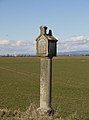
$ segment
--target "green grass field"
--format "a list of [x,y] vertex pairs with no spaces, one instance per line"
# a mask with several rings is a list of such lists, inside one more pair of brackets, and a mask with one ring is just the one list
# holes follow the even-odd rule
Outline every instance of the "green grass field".
[[[63,116],[64,117],[69,115],[70,114],[77,112],[77,113],[81,118],[81,120],[84,118],[89,118],[89,57],[57,57],[53,58],[53,92],[52,105],[55,110],[58,110],[59,115]],[[16,109],[21,109],[22,111],[26,109],[30,104],[31,103],[35,103],[37,106],[38,108],[39,104],[39,90],[40,62],[40,58],[34,57],[17,57],[11,58],[7,57],[9,58],[0,58],[0,108],[7,108],[15,110]]]

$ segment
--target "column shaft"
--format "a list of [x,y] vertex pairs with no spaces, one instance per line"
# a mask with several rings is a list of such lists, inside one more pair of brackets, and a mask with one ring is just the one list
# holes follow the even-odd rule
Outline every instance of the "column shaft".
[[40,63],[41,61],[40,66],[40,108],[47,110],[49,110],[51,107],[51,102],[52,98],[51,100],[52,96],[52,58],[46,57],[41,58],[41,59]]

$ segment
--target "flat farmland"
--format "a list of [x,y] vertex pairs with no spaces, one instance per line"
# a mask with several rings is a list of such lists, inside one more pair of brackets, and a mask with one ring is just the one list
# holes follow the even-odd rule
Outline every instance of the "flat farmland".
[[[58,114],[64,117],[76,112],[81,118],[81,119],[85,118],[89,118],[89,57],[87,56],[80,56],[78,57],[54,57],[53,60],[53,69],[52,92],[52,105],[55,110],[57,110]],[[13,109],[11,110],[20,109],[23,111],[32,103],[37,105],[38,108],[39,104],[39,89],[40,69],[40,58],[36,57],[11,57],[13,58],[7,57],[1,57],[0,60],[0,109],[4,108]]]

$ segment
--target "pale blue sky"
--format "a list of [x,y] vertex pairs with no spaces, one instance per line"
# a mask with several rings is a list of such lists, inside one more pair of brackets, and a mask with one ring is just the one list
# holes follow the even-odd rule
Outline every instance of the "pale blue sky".
[[53,30],[54,37],[55,36],[61,39],[66,39],[72,36],[77,35],[89,36],[89,0],[0,0],[0,39],[20,40],[27,40],[34,41],[34,39],[38,36],[39,32],[39,26],[45,24],[43,25],[49,26],[47,27]]
[[58,52],[69,51],[74,51],[89,50],[89,0],[0,0],[0,54],[17,54],[36,53],[36,49],[35,45],[36,45],[35,39],[39,34],[39,26],[44,25],[48,26],[48,29],[52,29],[53,31],[53,35],[59,39],[58,50]]

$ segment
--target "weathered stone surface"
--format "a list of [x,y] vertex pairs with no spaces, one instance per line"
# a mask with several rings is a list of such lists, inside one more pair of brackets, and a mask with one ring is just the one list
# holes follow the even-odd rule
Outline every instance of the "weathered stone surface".
[[51,104],[52,92],[51,88],[52,90],[52,59],[48,57],[43,57],[42,59],[41,57],[40,66],[40,108],[39,109],[44,112],[51,112],[52,111]]
[[57,42],[58,40],[52,35],[52,31],[50,29],[48,34],[47,32],[47,27],[45,26],[41,26],[40,29],[40,34],[36,39],[36,44],[37,56],[40,56],[41,57],[40,66],[40,108],[38,108],[39,112],[43,114],[43,113],[45,114],[46,113],[50,114],[53,113],[53,110],[51,106],[52,98],[52,57],[55,56],[56,56],[57,48]]
[[47,27],[45,26],[41,26],[40,29],[40,34],[36,39],[36,44],[37,56],[39,56],[43,57],[41,56],[50,57],[56,56],[57,44],[56,44],[58,40],[52,35],[52,31],[50,29],[48,35],[47,33]]

